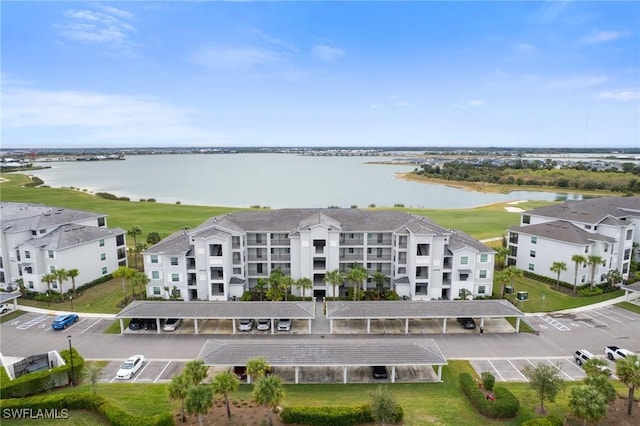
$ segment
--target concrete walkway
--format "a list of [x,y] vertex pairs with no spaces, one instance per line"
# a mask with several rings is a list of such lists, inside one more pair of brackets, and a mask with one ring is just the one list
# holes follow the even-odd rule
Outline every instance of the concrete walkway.
[[330,334],[330,321],[326,316],[324,312],[324,301],[317,301],[315,307],[316,318],[312,321],[311,330],[311,334]]
[[89,313],[69,311],[68,310],[60,311],[50,309],[46,309],[27,306],[22,305],[18,304],[17,309],[22,311],[42,314],[51,315],[59,315],[71,313],[77,313],[80,317],[93,318],[98,318],[115,319],[116,314],[98,313]]

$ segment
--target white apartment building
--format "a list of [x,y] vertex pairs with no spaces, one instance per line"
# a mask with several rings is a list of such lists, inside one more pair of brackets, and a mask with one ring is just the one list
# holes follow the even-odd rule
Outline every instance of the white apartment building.
[[[624,280],[628,279],[633,243],[640,243],[640,197],[606,197],[575,201],[569,201],[561,204],[546,206],[521,213],[521,226],[510,227],[508,234],[508,247],[510,251],[507,258],[507,264],[536,274],[556,279],[558,274],[549,270],[554,262],[564,262],[568,269],[560,273],[560,280],[569,283],[574,283],[575,275],[575,263],[571,260],[574,255],[581,255],[586,258],[590,256],[600,256],[605,263],[596,267],[594,278],[596,284],[606,282],[606,274],[611,270],[619,270]],[[578,265],[577,283],[582,286],[591,282],[591,267],[586,264]]]
[[[60,269],[77,269],[79,273],[75,280],[77,287],[113,272],[121,265],[126,265],[126,231],[118,228],[108,229],[106,215],[89,212],[25,203],[1,202],[0,207],[0,286],[7,287],[21,278],[28,291],[44,293],[48,290],[47,284],[42,282],[42,276]],[[59,282],[53,282],[52,290],[60,292]],[[71,282],[65,282],[63,291],[67,292],[71,287]]]
[[[325,273],[337,269],[345,273],[355,264],[365,267],[370,275],[380,272],[389,278],[388,286],[402,297],[429,300],[436,299],[453,300],[463,294],[463,289],[475,296],[491,296],[495,251],[461,232],[444,229],[426,218],[400,212],[337,209],[291,209],[239,212],[211,218],[195,229],[177,232],[143,252],[145,272],[150,280],[147,289],[147,296],[168,298],[171,290],[177,289],[184,300],[230,300],[255,287],[259,278],[266,278],[277,268],[294,279],[309,277],[313,283],[312,294],[318,298],[334,296],[334,287],[325,281]],[[346,283],[335,290],[338,295],[343,295],[350,284]],[[369,280],[364,287],[373,288],[376,284]],[[292,294],[301,294],[294,286]]]

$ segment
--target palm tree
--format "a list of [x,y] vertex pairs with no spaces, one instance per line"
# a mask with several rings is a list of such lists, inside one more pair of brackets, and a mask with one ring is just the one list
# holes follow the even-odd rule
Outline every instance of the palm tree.
[[554,261],[550,268],[551,271],[557,274],[557,280],[556,289],[559,289],[560,277],[561,272],[565,271],[567,270],[567,266],[565,262],[560,262],[556,261],[555,263]]
[[186,409],[189,414],[197,414],[199,425],[203,426],[203,417],[210,410],[213,405],[213,390],[211,386],[203,384],[193,386],[189,387],[185,403]]
[[270,371],[271,367],[263,357],[257,357],[259,358],[248,359],[246,367],[248,376],[250,381],[253,376],[257,379],[264,376],[268,372]]
[[269,416],[269,425],[273,425],[272,414],[285,396],[285,391],[279,376],[275,375],[268,376],[262,377],[256,382],[253,392],[253,396],[254,400],[258,405],[270,407]]
[[303,277],[297,280],[296,279],[295,285],[298,290],[302,289],[302,295],[303,301],[305,298],[305,293],[306,289],[310,289],[313,287],[313,283],[310,278],[306,277]]
[[135,295],[137,286],[141,286],[146,289],[146,286],[149,282],[150,280],[143,271],[135,271],[132,275],[131,279],[132,289],[132,298],[135,298]]
[[238,389],[239,384],[239,380],[233,372],[227,371],[219,373],[215,376],[212,382],[213,392],[216,394],[222,394],[226,405],[227,413],[227,417],[231,419],[231,414],[229,401],[228,397],[229,393],[234,392]]
[[169,399],[174,400],[181,400],[181,412],[182,422],[185,423],[186,421],[185,408],[185,402],[190,384],[188,380],[184,374],[181,374],[174,376],[168,386]]
[[500,246],[502,247],[500,247],[496,249],[495,260],[495,265],[496,269],[503,269],[505,265],[506,259],[510,251],[508,247]]
[[134,247],[135,263],[136,269],[137,267],[137,260],[140,255],[143,251],[147,249],[147,244],[141,242],[136,244]]
[[54,273],[60,285],[60,294],[63,295],[64,293],[63,289],[63,285],[64,281],[66,281],[68,276],[66,270],[64,269],[56,269]]
[[574,284],[572,294],[576,294],[577,285],[577,281],[578,277],[579,267],[587,262],[586,258],[580,254],[576,254],[571,257],[572,262],[574,262],[575,266],[574,280]]
[[[127,231],[127,235],[133,237],[134,243],[133,247],[135,251],[135,247],[137,247],[137,236],[142,234],[142,230],[141,229],[138,225],[134,225],[131,229]],[[137,268],[137,256],[134,251],[134,254],[134,267]]]
[[334,270],[330,271],[325,274],[325,281],[329,283],[333,288],[333,296],[334,302],[336,299],[336,288],[343,284],[345,279],[343,275],[338,268]]
[[504,298],[505,286],[508,281],[513,288],[516,278],[519,278],[523,276],[523,271],[519,269],[512,265],[512,266],[507,267],[497,274],[497,280],[502,284],[501,289],[501,298]]
[[267,286],[267,281],[263,278],[258,278],[257,283],[255,287],[258,291],[260,295],[260,301],[263,301],[263,295],[265,290]]
[[204,361],[200,359],[198,359],[187,362],[184,368],[183,373],[191,385],[197,386],[203,381],[206,376],[208,371],[208,367],[204,363]]
[[79,276],[79,270],[74,268],[73,269],[69,269],[67,272],[67,276],[71,279],[73,292],[74,298],[76,295],[76,287],[75,278]]
[[284,293],[285,302],[286,301],[288,300],[288,294],[293,285],[294,285],[294,281],[291,276],[283,276],[281,280],[280,281],[280,286]]
[[51,292],[51,284],[56,281],[57,277],[55,274],[56,273],[51,273],[43,275],[41,279],[43,283],[46,283],[48,287],[48,291],[50,295]]
[[382,289],[383,291],[384,287],[384,286],[387,281],[388,277],[380,272],[381,271],[376,271],[372,278],[376,285],[377,294],[377,298],[380,299],[380,294]]
[[136,270],[125,266],[120,266],[117,270],[113,272],[112,276],[115,278],[122,278],[122,284],[125,302],[126,302],[127,298],[126,289],[126,281],[132,278]]
[[354,287],[354,301],[358,299],[358,293],[360,285],[368,278],[368,273],[366,269],[360,265],[354,264],[349,271],[346,278],[349,281],[353,283]]
[[587,263],[590,267],[591,274],[590,275],[591,278],[590,283],[590,290],[593,290],[595,283],[595,275],[597,267],[601,265],[606,267],[606,262],[601,256],[595,255],[589,255],[587,261]]
[[629,390],[628,395],[628,403],[627,412],[631,416],[634,399],[634,394],[635,388],[640,386],[640,355],[632,354],[616,361],[616,374],[621,382],[628,386]]

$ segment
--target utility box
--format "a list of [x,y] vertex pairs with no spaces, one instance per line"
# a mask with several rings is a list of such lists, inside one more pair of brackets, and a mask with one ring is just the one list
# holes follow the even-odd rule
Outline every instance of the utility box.
[[505,293],[508,294],[513,294],[514,290],[513,286],[505,286]]
[[528,300],[528,291],[518,291],[516,294],[516,299],[521,301],[525,301]]

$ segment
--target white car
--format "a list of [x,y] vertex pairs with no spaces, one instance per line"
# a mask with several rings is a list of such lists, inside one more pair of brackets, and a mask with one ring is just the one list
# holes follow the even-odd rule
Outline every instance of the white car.
[[145,359],[143,355],[134,355],[122,363],[117,373],[116,378],[119,379],[130,379],[143,367],[145,363]]
[[251,331],[253,327],[254,321],[253,319],[240,319],[239,322],[238,329],[241,331]]
[[269,330],[271,327],[271,320],[262,318],[263,319],[259,319],[257,323],[257,330],[266,331],[264,330]]
[[174,331],[178,328],[182,321],[182,319],[176,318],[168,318],[170,319],[166,319],[166,320],[163,327],[163,331]]
[[292,323],[292,319],[278,319],[277,328],[278,331],[290,331],[291,329]]
[[8,304],[4,303],[1,304],[0,305],[0,314],[3,314],[11,309]]

